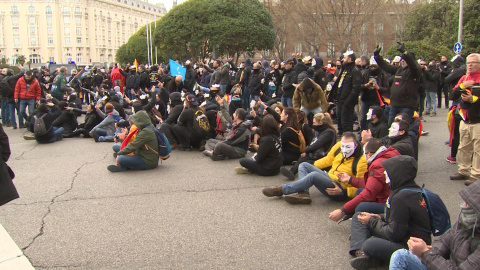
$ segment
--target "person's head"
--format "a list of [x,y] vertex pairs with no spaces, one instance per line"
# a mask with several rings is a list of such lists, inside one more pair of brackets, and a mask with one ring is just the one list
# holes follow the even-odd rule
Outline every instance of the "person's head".
[[182,83],[183,77],[181,75],[177,75],[175,78],[175,82],[178,86],[179,85]]
[[422,69],[426,67],[427,65],[426,61],[422,59],[423,60],[420,60],[419,64]]
[[356,57],[355,53],[351,52],[351,53],[348,52],[344,54],[344,56],[343,60],[344,64],[353,63],[355,63],[356,59]]
[[313,89],[314,87],[314,82],[309,78],[307,78],[305,79],[301,82],[303,90],[308,93],[310,91],[306,91],[309,89]]
[[409,129],[410,126],[408,122],[404,120],[395,120],[391,125],[389,129],[389,134],[387,135],[391,138],[402,136],[408,133]]
[[254,63],[253,66],[253,70],[259,70],[261,67],[262,66],[258,63]]
[[298,120],[299,123],[301,124],[305,123],[306,117],[306,116],[305,112],[299,109],[297,109],[296,112]]
[[473,73],[479,70],[480,68],[480,54],[478,53],[473,53],[469,55],[468,54],[466,63],[467,69],[467,73]]
[[107,114],[112,112],[114,109],[114,108],[113,104],[109,103],[106,103],[105,108],[105,113],[107,113]]
[[322,125],[326,125],[330,126],[336,133],[336,129],[329,113],[318,113],[313,116],[313,123],[312,127],[314,130],[318,130],[318,127],[321,127]]
[[357,58],[355,61],[355,65],[361,67],[359,66],[363,66],[361,64],[362,62],[360,58]]
[[398,155],[385,160],[382,163],[382,165],[385,169],[385,174],[386,182],[389,186],[391,190],[395,190],[399,188],[402,188],[408,185],[415,184],[415,178],[417,173],[418,167],[418,162],[413,157],[406,155]]
[[275,103],[271,105],[271,107],[276,113],[280,115],[283,112],[284,108],[282,105],[283,104],[277,103]]
[[221,67],[223,64],[221,60],[220,59],[216,59],[215,61],[214,59],[213,67],[216,68]]
[[374,155],[381,146],[383,146],[381,139],[375,138],[369,138],[367,142],[364,147],[364,154],[367,160]]
[[297,115],[295,111],[292,107],[286,107],[280,115],[280,119],[287,127],[291,127],[299,131],[300,127],[298,120]]
[[237,108],[233,114],[233,120],[238,123],[244,121],[246,118],[247,113],[246,112],[243,108]]
[[199,104],[197,99],[194,94],[189,94],[187,95],[185,100],[186,100],[188,106],[192,105],[193,106],[198,106]]
[[1,68],[1,74],[6,75],[7,73],[8,68],[7,70],[7,68],[3,68],[2,70]]
[[70,76],[74,76],[77,75],[77,70],[76,69],[72,69],[70,74],[72,75]]
[[265,115],[262,119],[260,125],[260,135],[261,137],[269,135],[274,135],[278,136],[280,135],[279,126],[277,122],[273,116],[271,115]]
[[383,110],[381,107],[377,106],[371,106],[367,114],[367,120],[369,120],[373,123],[375,123],[379,121],[383,116]]
[[392,61],[392,65],[397,66],[401,65],[400,64],[401,59],[402,61],[401,56],[397,56],[399,55],[395,56],[393,60]]
[[67,67],[64,66],[60,67],[60,68],[59,72],[64,75],[66,75],[68,70],[67,71]]
[[90,103],[86,108],[87,113],[89,113],[95,111],[95,105],[94,103]]
[[398,113],[395,117],[396,120],[404,120],[410,123],[410,119],[411,120],[409,115],[407,113],[401,112],[403,113]]
[[144,65],[139,65],[138,67],[138,71],[141,72],[145,71],[146,69]]
[[340,60],[337,60],[336,63],[336,67],[339,68],[341,67],[342,63]]
[[312,57],[310,56],[306,56],[302,59],[305,65],[311,65],[312,63]]
[[292,69],[294,64],[294,60],[292,59],[288,59],[285,63],[285,70],[290,70]]
[[357,138],[355,134],[352,132],[344,132],[341,139],[341,146],[340,146],[342,153],[345,158],[348,158],[352,156],[358,146]]
[[363,55],[359,58],[361,59],[360,65],[364,67],[368,65],[370,59],[365,55]]
[[24,76],[26,81],[31,81],[32,79],[32,72],[33,71],[29,70],[25,72],[25,76]]
[[42,103],[37,107],[37,111],[40,112],[47,113],[48,111],[48,105],[47,107],[46,103]]
[[447,56],[446,55],[442,55],[441,58],[441,62],[447,62],[448,60]]

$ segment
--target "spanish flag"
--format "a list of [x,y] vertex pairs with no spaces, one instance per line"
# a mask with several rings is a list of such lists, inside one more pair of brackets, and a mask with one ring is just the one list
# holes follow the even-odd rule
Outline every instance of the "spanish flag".
[[136,69],[136,72],[138,70],[138,66],[139,64],[137,60],[138,59],[135,59],[134,64],[134,65]]

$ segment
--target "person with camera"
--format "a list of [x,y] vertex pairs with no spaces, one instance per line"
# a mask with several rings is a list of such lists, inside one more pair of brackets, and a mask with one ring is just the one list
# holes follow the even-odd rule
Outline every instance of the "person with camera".
[[458,172],[450,177],[451,180],[467,180],[464,184],[469,185],[477,180],[480,176],[480,101],[478,101],[480,94],[480,53],[473,53],[468,56],[466,61],[467,67],[467,73],[461,78],[453,89],[452,95],[454,100],[460,99],[459,108],[458,109],[463,121],[460,122],[460,143],[457,155]]
[[429,61],[428,67],[425,60],[420,60],[420,66],[422,70],[423,80],[423,86],[426,92],[426,110],[425,115],[429,115],[432,117],[436,116],[437,92],[438,81],[440,74],[436,67],[435,61],[433,59]]

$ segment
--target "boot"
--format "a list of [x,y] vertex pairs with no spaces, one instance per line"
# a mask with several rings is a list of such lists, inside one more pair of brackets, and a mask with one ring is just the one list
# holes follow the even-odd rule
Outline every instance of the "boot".
[[282,188],[281,186],[276,186],[278,187],[268,187],[263,189],[262,192],[265,196],[269,197],[273,197],[275,196],[279,197],[283,195]]
[[311,204],[312,201],[310,196],[308,193],[304,192],[300,193],[292,194],[284,196],[284,200],[289,203],[292,204]]
[[280,170],[281,174],[285,176],[288,180],[293,181],[295,179],[295,175],[288,169],[284,167],[281,167]]
[[356,258],[352,259],[350,262],[351,266],[355,269],[366,270],[375,267],[379,266],[380,262],[376,259],[372,258],[364,253],[362,250],[357,250],[355,253]]

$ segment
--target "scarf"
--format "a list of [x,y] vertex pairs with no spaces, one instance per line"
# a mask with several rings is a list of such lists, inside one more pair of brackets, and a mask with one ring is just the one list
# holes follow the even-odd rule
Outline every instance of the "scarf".
[[367,161],[367,165],[370,165],[375,159],[378,155],[388,149],[384,146],[381,146]]
[[468,229],[473,229],[477,222],[477,218],[478,216],[474,209],[469,206],[463,206],[462,204],[461,208],[460,219],[461,224],[463,225]]

